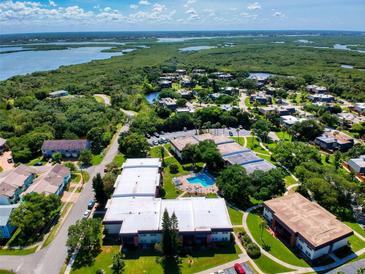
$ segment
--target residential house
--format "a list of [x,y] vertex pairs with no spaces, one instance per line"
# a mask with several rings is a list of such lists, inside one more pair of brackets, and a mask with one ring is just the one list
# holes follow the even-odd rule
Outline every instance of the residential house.
[[361,114],[365,114],[365,103],[356,103],[354,107],[354,110]]
[[320,136],[315,138],[315,144],[319,146],[321,148],[325,150],[332,151],[336,150],[345,151],[353,147],[354,143],[354,139],[348,135],[339,131],[335,130],[332,130],[328,129]]
[[5,147],[6,143],[6,139],[4,139],[0,137],[0,154],[4,152],[6,148],[6,145]]
[[349,160],[348,163],[347,163],[351,171],[352,171],[357,174],[360,174],[365,175],[365,155],[362,155],[358,158],[354,158]]
[[49,96],[52,98],[57,98],[61,97],[68,96],[68,91],[64,90],[58,90],[60,91],[56,91],[49,93]]
[[15,208],[19,206],[19,204],[13,204],[9,205],[0,205],[0,239],[2,238],[9,239],[14,231],[15,229],[15,227],[10,224],[10,217],[12,212]]
[[80,155],[81,151],[85,150],[90,148],[90,142],[87,140],[83,140],[79,139],[81,140],[48,140],[44,141],[42,146],[41,149],[42,153],[45,158],[50,158],[55,153],[61,153],[63,157],[70,158],[78,158]]
[[177,107],[177,100],[169,97],[165,97],[167,98],[161,98],[158,102],[159,106],[167,108],[171,110],[175,110]]
[[259,112],[265,115],[271,112],[277,112],[279,116],[285,116],[294,114],[296,112],[296,108],[293,106],[268,106],[266,107],[261,107],[259,108]]
[[22,195],[23,196],[29,193],[38,193],[47,195],[54,194],[60,196],[62,195],[71,178],[71,174],[70,169],[60,164],[55,165],[50,167],[47,166],[33,182],[28,188]]
[[365,122],[365,117],[353,114],[354,113],[349,113],[346,112],[342,113],[338,113],[337,116],[342,124],[343,125],[348,127],[352,127],[352,125],[360,123]]
[[193,92],[194,91],[190,90],[180,89],[182,90],[178,90],[177,93],[183,98],[189,100],[193,98],[194,96]]
[[230,96],[237,95],[239,93],[239,89],[234,87],[225,87],[224,89],[223,87],[223,92],[228,95],[232,95]]
[[206,70],[204,69],[195,68],[197,69],[193,69],[192,73],[193,77],[195,75],[199,76],[203,76],[206,75]]
[[160,80],[159,83],[160,88],[171,88],[172,86],[172,81],[168,80]]
[[214,94],[210,94],[209,97],[214,100],[216,100],[222,96],[224,95],[220,93],[212,93]]
[[327,94],[312,94],[314,95],[310,95],[309,98],[312,102],[316,103],[317,102],[329,103],[333,103],[335,100],[334,96]]
[[280,117],[280,121],[282,125],[288,128],[289,127],[290,127],[299,122],[304,121],[304,118],[299,119],[294,116],[290,115],[284,115]]
[[307,88],[307,91],[311,93],[322,94],[327,92],[327,88],[322,86],[312,85],[307,85],[306,90]]
[[186,75],[187,71],[184,69],[178,69],[177,68],[176,73],[181,76]]
[[220,80],[232,80],[234,78],[232,74],[223,72],[216,72],[212,73],[213,76]]
[[298,193],[293,193],[264,202],[264,208],[263,215],[276,235],[290,247],[301,252],[306,258],[312,261],[348,245],[348,239],[354,232],[347,226],[337,220],[335,216],[316,203],[310,201]]
[[17,203],[19,199],[21,193],[25,191],[32,183],[36,173],[34,169],[25,165],[20,165],[14,169],[1,172],[0,175],[0,205],[5,205]]
[[179,236],[183,245],[198,244],[205,244],[215,242],[225,242],[230,241],[231,233],[233,229],[224,199],[220,198],[191,197],[187,198],[167,199],[157,198],[156,192],[161,180],[161,163],[159,159],[128,159],[125,164],[121,175],[119,176],[115,185],[115,190],[111,198],[106,205],[106,213],[103,220],[106,233],[120,239],[124,245],[142,246],[153,245],[162,241],[162,222],[163,214],[166,209],[170,216],[174,213],[178,220],[178,226]]
[[251,103],[256,102],[262,105],[272,104],[272,98],[271,96],[261,92],[255,94],[254,94],[253,93],[250,97],[250,101]]

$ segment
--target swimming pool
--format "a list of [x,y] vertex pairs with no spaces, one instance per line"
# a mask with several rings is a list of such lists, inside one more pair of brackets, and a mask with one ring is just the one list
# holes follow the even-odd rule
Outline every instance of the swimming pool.
[[191,184],[200,184],[205,187],[207,187],[211,186],[215,184],[215,178],[208,174],[204,173],[200,173],[193,177],[192,177],[185,179]]

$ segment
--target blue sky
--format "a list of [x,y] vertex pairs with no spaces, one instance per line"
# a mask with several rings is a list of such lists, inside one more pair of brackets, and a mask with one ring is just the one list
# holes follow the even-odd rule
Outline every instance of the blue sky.
[[239,0],[126,0],[113,0],[109,1],[95,0],[38,0],[16,1],[0,0],[0,33],[37,32],[64,31],[129,31],[152,30],[270,30],[277,29],[284,30],[288,29],[321,30],[356,30],[365,31],[365,0],[255,0],[251,1]]

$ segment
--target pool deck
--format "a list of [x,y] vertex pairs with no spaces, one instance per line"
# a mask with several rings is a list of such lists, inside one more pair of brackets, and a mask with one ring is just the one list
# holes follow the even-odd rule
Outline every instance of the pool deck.
[[178,185],[175,185],[178,189],[184,192],[200,194],[204,194],[215,193],[219,190],[215,184],[205,187],[203,186],[199,183],[191,183],[186,179],[194,177],[198,175],[199,174],[191,174],[182,176],[175,178],[182,184]]

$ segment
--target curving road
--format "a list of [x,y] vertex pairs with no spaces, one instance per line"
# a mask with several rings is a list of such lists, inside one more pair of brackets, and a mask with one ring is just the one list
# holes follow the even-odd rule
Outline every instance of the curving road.
[[89,181],[85,185],[81,193],[79,198],[72,208],[65,221],[54,239],[49,246],[33,254],[25,256],[0,256],[0,269],[8,269],[20,274],[59,274],[67,255],[67,250],[66,245],[68,228],[78,220],[82,218],[84,212],[87,208],[88,201],[94,197],[91,181],[94,176],[98,173],[104,174],[104,168],[110,163],[111,163],[118,152],[118,137],[121,132],[128,131],[129,126],[125,125],[114,136],[101,164],[88,168],[87,170],[90,176]]

